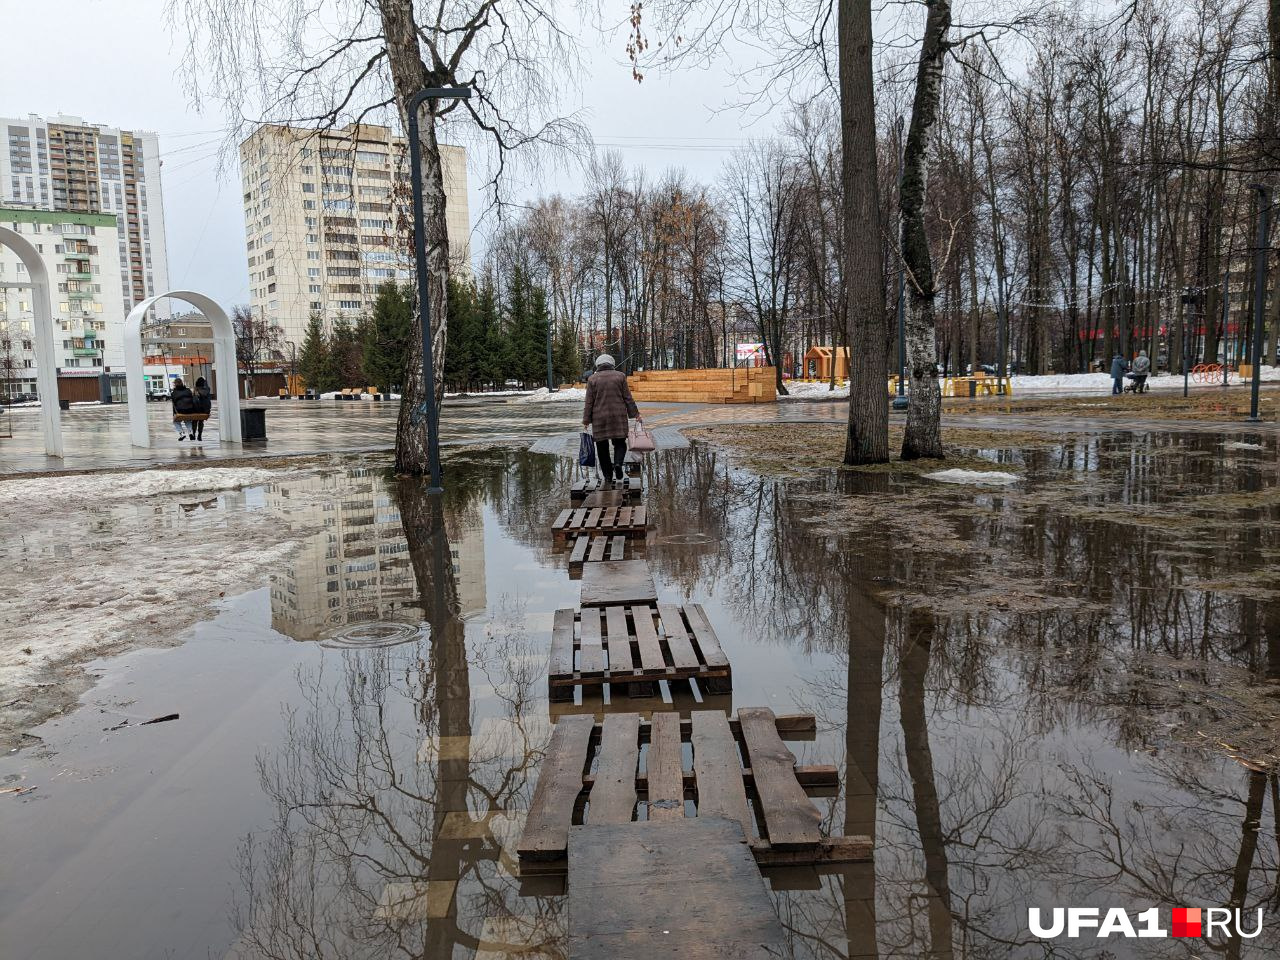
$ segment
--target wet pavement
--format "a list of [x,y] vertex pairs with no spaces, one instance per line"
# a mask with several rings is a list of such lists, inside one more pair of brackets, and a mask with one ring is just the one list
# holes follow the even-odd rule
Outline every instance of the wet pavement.
[[[980,451],[1023,472],[1015,488],[991,492],[884,474],[826,471],[805,480],[759,478],[702,445],[661,450],[645,462],[646,499],[655,522],[644,550],[663,602],[702,602],[735,668],[731,697],[667,688],[653,701],[624,701],[645,711],[758,706],[818,716],[815,740],[793,745],[799,762],[836,764],[843,789],[817,801],[827,832],[875,835],[875,865],[765,872],[794,957],[1274,957],[1280,948],[1277,776],[1258,743],[1226,737],[1235,715],[1261,708],[1243,693],[1280,683],[1280,503],[1275,436],[1243,450],[1196,431],[1070,438],[1052,449]],[[563,556],[551,551],[550,522],[567,500],[570,462],[530,451],[453,451],[443,499],[372,470],[346,469],[325,476],[324,496],[287,479],[218,502],[271,520],[305,488],[318,523],[286,564],[234,597],[174,649],[138,651],[91,666],[99,680],[78,709],[35,730],[43,743],[0,760],[0,941],[5,959],[200,957],[564,957],[567,897],[556,879],[519,879],[514,850],[552,722],[563,712],[605,710],[601,701],[548,705],[545,678],[553,610],[578,602]],[[1026,925],[1030,905],[1150,908],[1230,906],[1265,912],[1258,939],[1035,942]]]
[[[194,446],[174,436],[168,405],[156,403],[147,407],[152,447],[145,449],[130,446],[126,404],[75,406],[61,415],[67,455],[61,459],[44,456],[38,408],[15,408],[10,420],[0,420],[0,430],[11,428],[13,437],[0,437],[0,476],[17,473],[142,468],[154,465],[194,466],[218,461],[338,453],[389,451],[394,445],[398,404],[369,401],[248,401],[247,405],[267,410],[267,441],[223,445],[218,441],[217,404],[201,444]],[[441,411],[441,443],[445,447],[490,444],[531,446],[542,452],[567,452],[576,448],[580,406],[577,402],[521,403],[505,398],[448,398]],[[991,430],[1055,432],[1179,431],[1219,435],[1254,434],[1269,436],[1280,433],[1280,424],[1273,420],[1253,425],[1237,420],[1171,422],[1166,419],[1127,415],[1121,418],[1095,415],[1100,404],[1087,397],[1069,397],[1072,411],[1044,414],[1024,411],[997,398],[981,399],[946,409],[944,419],[947,426]],[[683,446],[682,427],[724,424],[842,422],[849,416],[847,402],[811,401],[753,405],[725,405],[658,403],[640,405],[647,423],[655,429],[659,446]]]

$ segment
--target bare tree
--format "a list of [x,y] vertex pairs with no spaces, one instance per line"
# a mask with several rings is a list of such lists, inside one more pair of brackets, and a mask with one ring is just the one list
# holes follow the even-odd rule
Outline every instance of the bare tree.
[[[407,130],[409,101],[423,88],[465,86],[473,93],[469,100],[427,100],[418,133],[423,168],[424,222],[404,227],[424,230],[427,250],[432,351],[442,361],[447,340],[447,281],[451,270],[439,136],[461,101],[466,122],[448,125],[449,132],[492,151],[486,187],[494,204],[502,204],[505,173],[515,158],[533,144],[569,145],[581,134],[577,125],[549,114],[559,95],[554,79],[571,77],[577,60],[575,43],[559,26],[552,7],[530,0],[478,0],[416,5],[414,0],[383,0],[354,4],[339,0],[277,8],[258,0],[169,0],[169,20],[188,37],[182,67],[191,96],[198,106],[206,96],[222,102],[233,122],[233,138],[258,121],[270,121],[326,130],[392,113]],[[427,433],[423,405],[421,337],[411,339],[396,441],[396,469],[410,474],[427,470]],[[435,364],[436,400],[443,396],[443,362]]]
[[[254,392],[254,381],[264,362],[274,364],[283,359],[283,343],[281,329],[261,315],[255,315],[248,305],[237,305],[233,308],[231,318],[235,342],[237,369],[246,376],[246,389],[251,396]],[[234,380],[231,385],[232,390],[238,389]]]

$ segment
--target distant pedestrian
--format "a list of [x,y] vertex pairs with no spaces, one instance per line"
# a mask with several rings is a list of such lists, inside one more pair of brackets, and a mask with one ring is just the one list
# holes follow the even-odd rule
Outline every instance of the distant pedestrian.
[[1151,363],[1146,350],[1141,350],[1138,357],[1133,362],[1131,375],[1134,382],[1134,392],[1139,393],[1145,392],[1146,388],[1145,384],[1151,368]]
[[194,438],[194,426],[184,419],[179,418],[194,413],[194,397],[193,393],[180,378],[175,378],[170,396],[174,417],[173,422],[179,441],[186,440],[190,434]]
[[606,482],[621,481],[624,476],[624,460],[627,450],[628,418],[639,419],[639,411],[629,389],[625,374],[615,369],[614,357],[603,353],[596,359],[594,373],[588,378],[582,424],[586,427],[590,427],[596,444],[598,462]]
[[1113,386],[1112,395],[1123,395],[1123,382],[1127,364],[1122,354],[1118,350],[1112,360],[1110,374],[1113,381]]
[[191,422],[192,438],[197,442],[203,442],[203,427],[211,411],[211,391],[207,381],[204,377],[199,377],[196,381],[193,394],[194,413],[202,417]]

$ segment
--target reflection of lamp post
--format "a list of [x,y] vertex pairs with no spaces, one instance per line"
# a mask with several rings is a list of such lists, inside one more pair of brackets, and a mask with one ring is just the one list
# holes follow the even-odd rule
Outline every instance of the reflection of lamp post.
[[296,343],[292,341],[285,341],[285,345],[290,348],[290,369],[289,380],[287,384],[287,390],[291,399],[294,393],[296,358]]
[[406,108],[408,124],[411,169],[415,256],[422,339],[422,356],[424,396],[420,411],[427,419],[428,455],[430,478],[429,494],[443,492],[439,457],[438,412],[435,395],[434,366],[430,320],[430,305],[424,222],[424,203],[421,178],[421,151],[418,132],[419,126],[418,113],[424,101],[436,99],[469,99],[472,91],[467,87],[423,88],[412,97]]
[[[905,373],[906,359],[904,302],[905,294],[905,266],[901,249],[899,251],[897,316],[898,334],[898,371],[897,394],[892,403],[893,410],[906,410],[910,403],[905,395]],[[899,144],[898,169],[899,211],[899,236],[901,221],[900,195],[902,187],[905,147],[904,132],[904,117],[900,114],[895,121],[895,129]]]

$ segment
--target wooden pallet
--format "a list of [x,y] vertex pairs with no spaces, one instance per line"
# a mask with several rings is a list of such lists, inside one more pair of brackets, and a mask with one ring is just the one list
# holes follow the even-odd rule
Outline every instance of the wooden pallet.
[[642,492],[642,482],[637,471],[636,475],[628,476],[621,485],[610,488],[606,488],[602,479],[595,475],[576,480],[572,485],[570,494],[572,502],[580,502],[593,493],[610,489],[616,490],[631,500],[638,501]]
[[719,818],[701,817],[670,823],[644,822],[571,827],[568,847],[569,957],[574,960],[772,960],[789,955],[788,942],[763,879],[735,822]]
[[580,570],[585,562],[621,561],[628,558],[627,544],[628,540],[625,535],[601,536],[580,535],[574,542],[568,561],[570,570]]
[[[816,725],[812,716],[775,716],[769,708],[741,708],[735,721],[716,711],[695,711],[687,721],[671,713],[657,713],[647,722],[635,713],[606,714],[599,725],[591,716],[566,716],[556,723],[517,848],[523,872],[564,870],[570,829],[576,824],[599,825],[631,823],[641,802],[649,821],[678,821],[690,816],[720,817],[739,824],[755,858],[762,865],[796,865],[861,861],[871,857],[871,840],[866,837],[822,837],[819,812],[807,794],[838,787],[838,770],[828,765],[798,767],[782,740],[793,730],[810,731]],[[685,742],[692,746],[692,766],[686,770],[683,759]],[[642,770],[639,761],[643,744],[649,744]]]
[[562,510],[553,523],[552,532],[556,541],[563,541],[583,535],[624,535],[630,537],[644,537],[647,530],[647,511],[645,505],[633,506],[590,508],[573,508]]
[[612,693],[622,688],[628,696],[652,696],[658,680],[676,681],[694,678],[711,693],[728,693],[732,686],[731,666],[700,604],[691,604],[683,607],[667,604],[557,610],[554,616],[549,675],[549,696],[552,701],[573,700],[573,687],[600,687],[610,683]]

